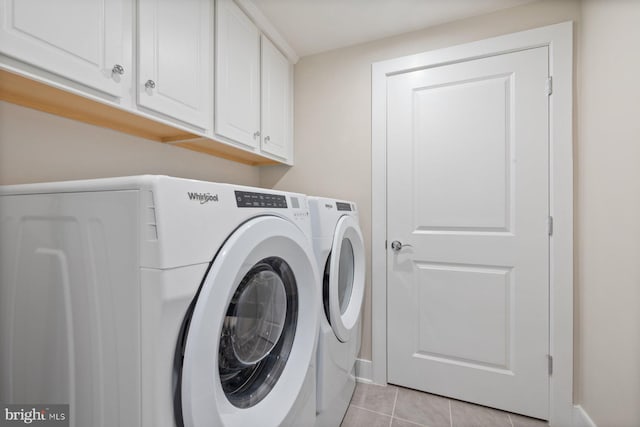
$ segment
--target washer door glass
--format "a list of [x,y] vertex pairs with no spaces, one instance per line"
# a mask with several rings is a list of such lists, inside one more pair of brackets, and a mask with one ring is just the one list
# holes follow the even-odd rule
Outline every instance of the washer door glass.
[[247,408],[259,402],[270,392],[282,373],[291,351],[297,321],[297,286],[290,267],[282,258],[270,257],[260,261],[245,275],[236,290],[228,306],[220,338],[218,364],[222,387],[226,396],[233,405],[240,408]]
[[[338,264],[338,301],[341,314],[344,314],[348,307],[352,296],[355,264],[353,246],[348,238],[343,238],[341,243],[342,249],[340,252],[340,258]],[[326,318],[331,324],[330,303],[330,282],[331,260],[331,251],[326,262],[323,277],[323,305]]]
[[349,239],[343,237],[338,268],[338,297],[341,313],[344,314],[348,307],[352,292],[354,276],[354,256],[353,247]]

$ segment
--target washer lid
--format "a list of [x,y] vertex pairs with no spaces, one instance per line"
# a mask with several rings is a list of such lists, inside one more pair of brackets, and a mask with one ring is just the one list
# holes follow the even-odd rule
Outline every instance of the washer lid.
[[182,410],[185,427],[216,426],[245,426],[249,425],[278,426],[292,413],[313,357],[319,322],[318,304],[319,292],[315,263],[307,237],[291,222],[275,216],[265,216],[252,219],[237,229],[225,243],[214,260],[196,301],[186,338],[182,375]]
[[363,301],[365,281],[365,260],[363,239],[358,223],[353,217],[344,215],[338,220],[333,237],[332,248],[325,276],[325,289],[324,296],[329,300],[325,302],[325,306],[328,311],[328,318],[336,336],[340,341],[345,342],[350,339],[352,332],[358,321]]

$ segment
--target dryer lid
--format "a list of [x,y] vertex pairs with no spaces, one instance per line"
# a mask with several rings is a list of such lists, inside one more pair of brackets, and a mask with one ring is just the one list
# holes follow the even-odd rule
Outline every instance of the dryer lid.
[[263,216],[251,220],[239,227],[227,240],[214,260],[197,297],[186,338],[182,374],[182,412],[185,427],[213,426],[280,425],[295,408],[296,401],[312,361],[319,322],[317,270],[308,239],[292,222],[273,216]]

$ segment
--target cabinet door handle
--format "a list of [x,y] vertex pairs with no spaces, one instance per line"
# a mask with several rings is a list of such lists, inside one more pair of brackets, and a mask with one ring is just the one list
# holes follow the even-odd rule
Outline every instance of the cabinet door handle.
[[256,131],[253,135],[254,140],[255,139],[259,137],[260,137],[261,134],[260,131]]
[[125,70],[123,66],[119,64],[115,64],[112,69],[112,74],[123,75],[125,72]]
[[265,143],[268,143],[270,141],[270,137],[268,136],[266,136],[264,140]]
[[156,87],[156,83],[152,80],[147,80],[147,82],[145,84],[145,88],[150,89],[154,89]]

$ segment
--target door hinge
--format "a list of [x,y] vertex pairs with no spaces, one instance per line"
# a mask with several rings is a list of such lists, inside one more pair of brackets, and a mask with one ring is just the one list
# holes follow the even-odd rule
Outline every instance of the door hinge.
[[387,248],[387,240],[385,240],[385,251]]
[[551,355],[547,355],[548,359],[548,373],[550,377],[553,373],[553,358]]
[[551,236],[553,235],[554,227],[554,223],[553,218],[554,217],[550,216],[548,218],[548,235]]
[[553,81],[551,76],[550,75],[547,79],[545,87],[547,96],[548,95],[551,95],[553,91]]

